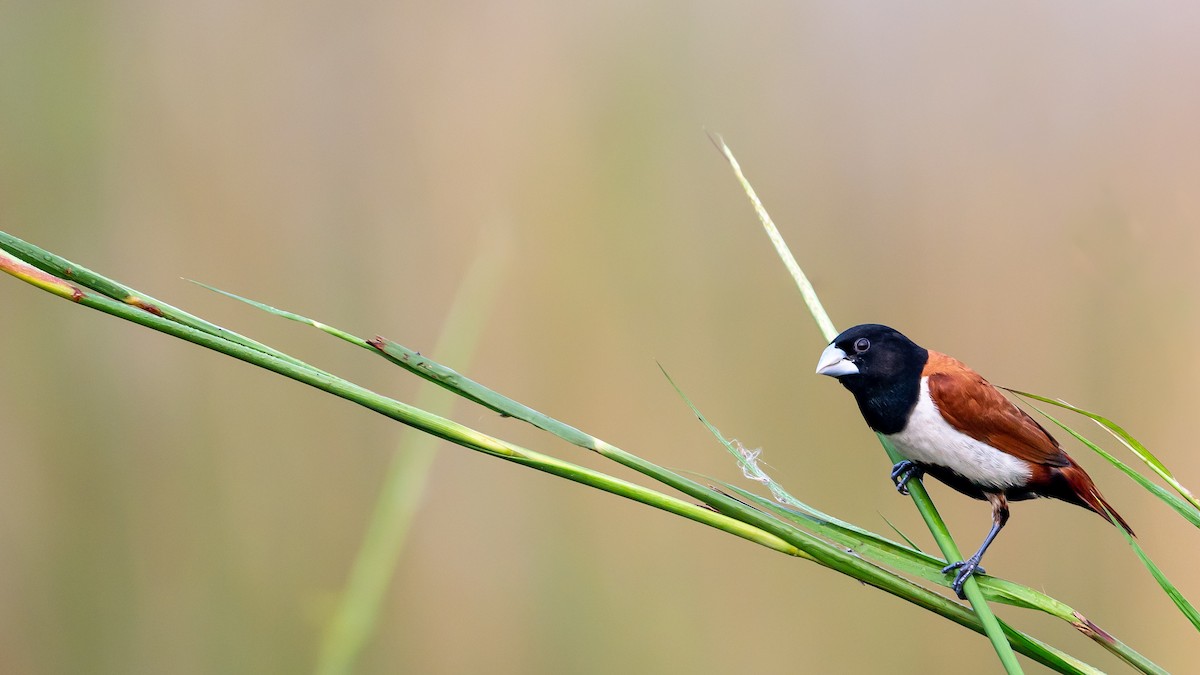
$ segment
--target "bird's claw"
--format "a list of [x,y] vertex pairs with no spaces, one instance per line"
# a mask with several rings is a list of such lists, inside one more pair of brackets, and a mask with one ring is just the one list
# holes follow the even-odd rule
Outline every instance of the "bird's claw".
[[966,599],[963,591],[963,587],[967,579],[972,576],[978,574],[986,574],[984,568],[980,566],[980,558],[973,556],[966,560],[953,563],[946,566],[942,569],[942,574],[947,574],[954,570],[958,570],[952,585],[953,590],[960,599]]
[[915,479],[919,481],[923,477],[925,470],[915,463],[909,460],[904,460],[894,465],[891,474],[891,478],[895,485],[898,492],[903,495],[909,495],[907,484],[910,480]]

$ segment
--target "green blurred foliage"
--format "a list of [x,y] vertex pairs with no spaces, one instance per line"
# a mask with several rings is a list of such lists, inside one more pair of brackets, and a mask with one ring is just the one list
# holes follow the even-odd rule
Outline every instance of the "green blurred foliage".
[[[764,451],[776,477],[808,502],[878,531],[884,514],[911,535],[925,534],[911,505],[891,490],[885,458],[842,389],[811,374],[822,342],[704,128],[724,133],[840,325],[879,320],[971,363],[995,382],[1058,396],[1120,420],[1195,489],[1200,483],[1200,456],[1193,451],[1200,238],[1200,11],[1188,4],[1134,5],[723,3],[52,2],[0,1],[0,228],[388,394],[411,398],[419,383],[364,353],[179,282],[189,276],[350,329],[429,349],[477,244],[498,232],[512,242],[513,261],[471,374],[484,383],[660,463],[735,480],[738,472],[660,377],[657,358],[724,432]],[[0,281],[0,671],[28,673],[305,672],[360,540],[399,429],[382,418],[242,364]],[[576,485],[444,447],[363,673],[709,673],[791,671],[951,673],[995,666],[986,640],[834,574]],[[1112,528],[1079,508],[1023,503],[989,558],[989,570],[1057,595],[1174,672],[1197,662],[1197,640]],[[1070,445],[1186,596],[1200,598],[1194,530],[1083,449]],[[517,442],[593,464],[596,459],[464,403],[456,418]],[[1003,610],[1001,616],[1106,669],[1121,667],[1085,639],[1048,620]],[[987,507],[936,487],[933,494],[965,548],[986,531]]]

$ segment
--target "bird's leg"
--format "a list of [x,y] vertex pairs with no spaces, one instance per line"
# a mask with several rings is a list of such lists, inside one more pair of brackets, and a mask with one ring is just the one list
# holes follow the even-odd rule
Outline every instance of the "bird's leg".
[[997,535],[1007,522],[1009,515],[1009,511],[1007,499],[1003,493],[987,493],[986,497],[992,506],[993,514],[993,524],[989,532],[979,549],[967,560],[950,564],[941,571],[946,574],[954,570],[958,570],[953,583],[952,588],[960,599],[965,599],[963,586],[969,577],[977,573],[981,574],[985,573],[980,564],[983,555]]
[[925,473],[925,469],[910,460],[903,460],[892,467],[891,478],[895,484],[897,491],[904,495],[908,495],[907,483],[913,479],[920,481]]

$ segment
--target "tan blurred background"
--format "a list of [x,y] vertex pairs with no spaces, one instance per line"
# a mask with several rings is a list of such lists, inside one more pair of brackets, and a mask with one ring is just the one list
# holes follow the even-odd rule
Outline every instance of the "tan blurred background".
[[[380,333],[429,352],[451,300],[483,241],[507,240],[509,259],[469,373],[504,392],[660,463],[733,480],[739,474],[660,376],[657,358],[723,431],[764,450],[775,476],[812,504],[878,531],[885,516],[933,548],[911,504],[891,490],[887,462],[843,389],[812,372],[822,341],[705,129],[725,134],[840,326],[879,320],[971,363],[994,381],[1065,398],[1117,417],[1197,489],[1200,463],[1195,444],[1200,227],[1200,10],[1194,4],[1064,3],[665,3],[107,2],[0,1],[0,228],[388,394],[411,400],[419,383],[363,352],[181,282],[192,277],[368,335]],[[401,427],[362,409],[199,348],[81,309],[5,278],[0,289],[0,671],[18,673],[305,673],[355,553]],[[361,660],[361,673],[992,672],[995,658],[984,639],[846,578],[618,498],[445,445],[373,640]],[[1200,663],[1200,641],[1115,532],[1096,516],[1059,503],[1023,503],[988,559],[988,569],[1059,597],[1174,672]],[[1200,601],[1197,533],[1085,449],[1070,446],[1186,595]],[[453,416],[488,432],[628,477],[627,473],[465,403]],[[1064,624],[1002,607],[1000,615],[1108,671],[1124,667]],[[990,523],[986,505],[933,488],[963,548],[975,547]]]

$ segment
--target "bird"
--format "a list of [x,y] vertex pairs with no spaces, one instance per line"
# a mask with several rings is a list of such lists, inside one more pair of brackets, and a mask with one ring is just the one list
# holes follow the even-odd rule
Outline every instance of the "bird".
[[908,494],[907,483],[930,475],[964,495],[991,503],[993,524],[978,550],[966,560],[946,565],[942,574],[956,573],[951,586],[960,599],[966,599],[962,588],[970,576],[985,573],[980,564],[985,553],[1009,519],[1009,502],[1040,498],[1054,498],[1088,509],[1133,535],[1132,529],[1101,494],[1091,478],[1043,427],[975,371],[953,357],[921,347],[895,329],[879,324],[861,324],[841,332],[822,352],[815,372],[837,379],[852,394],[867,425],[892,443],[903,459],[892,467],[891,478],[900,494]]

